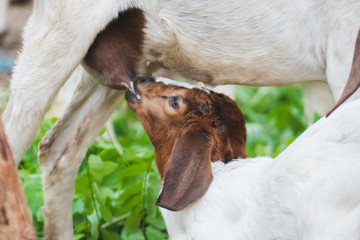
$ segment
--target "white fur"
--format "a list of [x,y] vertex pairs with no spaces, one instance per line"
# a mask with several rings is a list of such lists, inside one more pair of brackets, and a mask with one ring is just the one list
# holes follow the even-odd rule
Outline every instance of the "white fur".
[[328,118],[323,118],[309,128],[293,143],[276,158],[261,157],[250,159],[237,159],[227,164],[217,162],[212,164],[214,180],[203,198],[181,211],[175,213],[161,208],[171,239],[192,240],[216,240],[220,239],[233,240],[252,240],[256,239],[265,240],[293,240],[297,239],[316,240],[324,239],[329,240],[356,240],[360,238],[360,158],[359,140],[360,136],[360,99],[340,107]]
[[167,85],[179,86],[182,87],[190,89],[196,88],[204,91],[208,93],[210,93],[210,91],[204,88],[200,87],[187,83],[183,82],[175,81],[174,80],[162,77],[157,77],[155,81],[157,82],[161,82]]
[[[35,0],[33,13],[24,29],[22,49],[12,76],[10,99],[2,118],[12,152],[17,163],[33,139],[50,104],[61,87],[74,70],[79,65],[97,34],[120,12],[133,7],[141,8],[145,12],[147,20],[144,53],[148,60],[161,62],[170,69],[194,80],[199,80],[212,84],[285,85],[301,81],[319,80],[328,82],[336,100],[338,99],[347,80],[353,56],[355,39],[360,25],[360,2],[356,0],[301,0],[255,0],[251,1],[239,0],[208,0],[204,1],[182,0],[103,0],[99,1],[79,0],[63,0],[59,1]],[[66,121],[68,125],[57,124],[49,134],[57,144],[49,145],[46,151],[61,153],[62,149],[72,146],[71,139],[58,132],[80,128],[89,129],[84,134],[84,141],[77,143],[80,149],[86,149],[109,114],[96,115],[88,106],[96,103],[95,99],[103,99],[105,91],[101,85],[93,83],[88,74],[82,72],[79,90],[60,121]],[[46,237],[54,239],[71,239],[71,228],[70,208],[71,186],[65,190],[61,188],[46,193],[50,188],[44,187],[46,202],[52,197],[60,195],[67,196],[65,212],[56,216],[50,214],[59,214],[56,210],[51,210],[51,205],[44,203],[50,213],[45,215],[45,222],[50,222],[54,225],[45,225]],[[70,182],[75,178],[77,163],[69,173],[63,168],[50,174]],[[77,154],[63,154],[61,158],[62,166],[71,166],[80,159],[84,150]],[[53,156],[39,162],[43,168],[56,165],[57,158]],[[93,109],[108,113],[115,105],[97,104]],[[94,123],[79,120],[88,116],[97,117]]]
[[7,14],[6,14],[8,6],[8,0],[0,0],[0,34],[4,33],[6,28],[6,18]]
[[314,114],[317,113],[321,115],[325,115],[334,105],[333,99],[329,90],[330,90],[328,85],[322,82],[307,82],[299,84],[302,91],[304,104],[304,112],[307,117],[309,123],[312,123],[314,119]]
[[[181,1],[149,1],[145,4],[139,1],[140,7],[146,11],[148,18],[146,48],[150,60],[163,62],[167,65],[178,70],[185,65],[184,74],[196,79],[197,77],[206,79],[206,75],[210,75],[212,84],[220,84],[227,83],[257,85],[284,85],[301,81],[318,80],[329,81],[330,85],[338,84],[339,89],[332,88],[338,98],[347,79],[352,59],[355,40],[360,24],[360,18],[357,13],[360,8],[360,4],[356,1],[254,1],[250,2],[229,0],[221,1],[214,0],[205,2]],[[332,59],[338,63],[347,65],[344,76],[339,76],[331,80],[325,71],[332,69]],[[330,36],[341,37],[337,34],[344,31],[348,32],[341,36],[343,43],[331,45],[334,41]],[[353,23],[349,28],[340,25],[342,18]],[[161,57],[149,55],[150,49],[156,50]],[[342,13],[347,11],[346,16]]]

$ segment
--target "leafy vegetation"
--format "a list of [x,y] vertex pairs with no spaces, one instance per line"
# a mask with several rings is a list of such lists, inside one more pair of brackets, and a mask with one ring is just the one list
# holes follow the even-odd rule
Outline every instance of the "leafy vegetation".
[[[160,213],[155,204],[160,186],[160,179],[154,161],[154,150],[149,139],[133,113],[126,107],[123,99],[119,108],[113,115],[111,119],[117,139],[122,148],[118,149],[108,137],[108,131],[105,127],[88,150],[77,176],[73,204],[74,239],[139,240],[156,240],[167,239],[167,233]],[[307,127],[307,121],[303,113],[303,108],[301,92],[295,85],[290,87],[272,88],[238,87],[236,99],[246,118],[248,135],[247,150],[250,156],[266,155],[275,156],[297,137]],[[36,157],[38,144],[45,132],[52,126],[56,119],[45,119],[40,132],[24,157],[19,169],[20,174],[39,240],[42,238],[43,216],[41,208],[43,201],[41,185],[41,174]]]

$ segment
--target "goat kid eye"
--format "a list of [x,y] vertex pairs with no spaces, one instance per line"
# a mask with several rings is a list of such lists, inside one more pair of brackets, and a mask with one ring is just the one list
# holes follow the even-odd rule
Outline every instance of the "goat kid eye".
[[175,109],[178,109],[179,106],[178,99],[177,97],[170,97],[169,102],[170,106]]

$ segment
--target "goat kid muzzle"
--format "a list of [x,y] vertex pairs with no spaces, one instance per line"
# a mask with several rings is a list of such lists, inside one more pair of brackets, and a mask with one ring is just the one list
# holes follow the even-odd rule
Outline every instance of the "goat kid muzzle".
[[129,105],[130,105],[134,104],[139,103],[141,102],[141,98],[140,94],[139,94],[135,91],[127,90],[125,96],[125,98]]
[[155,78],[150,76],[146,76],[148,77],[140,77],[135,80],[131,88],[128,88],[128,90],[125,95],[126,100],[130,103],[133,104],[136,102],[136,103],[140,103],[141,101],[141,93],[138,86],[141,85],[146,84],[151,82],[155,82]]

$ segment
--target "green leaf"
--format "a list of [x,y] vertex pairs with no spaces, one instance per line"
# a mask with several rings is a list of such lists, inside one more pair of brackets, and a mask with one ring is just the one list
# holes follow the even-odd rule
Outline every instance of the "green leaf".
[[130,215],[126,220],[124,225],[127,227],[127,230],[132,232],[137,230],[139,228],[141,219],[141,213],[140,215],[141,209],[140,205],[131,211]]
[[114,147],[112,143],[106,140],[106,141],[102,139],[102,140],[97,143],[97,147],[101,150],[112,148]]
[[147,176],[147,187],[151,189],[148,190],[150,191],[157,196],[160,191],[161,180],[159,175],[156,171],[156,174],[154,171],[150,172],[149,172]]
[[145,238],[141,230],[137,230],[139,231],[134,232],[129,235],[127,239],[130,240],[145,240]]
[[118,164],[113,162],[107,161],[102,161],[102,159],[98,156],[94,155],[90,155],[88,160],[89,164],[90,170],[91,175],[98,179],[99,179],[110,174],[115,171],[118,166]]
[[52,125],[51,120],[49,119],[44,119],[42,124],[41,127],[41,131],[44,133],[49,130],[51,129]]
[[28,181],[23,182],[23,186],[27,201],[27,203],[34,217],[37,212],[38,208],[40,208],[43,204],[42,185],[40,176],[36,175],[31,175],[33,176],[26,180]]
[[88,228],[88,223],[87,221],[83,221],[83,222],[79,224],[74,227],[74,232],[76,233],[87,230]]
[[165,239],[166,237],[166,235],[157,229],[156,229],[151,226],[150,226],[146,228],[146,235],[148,240],[156,240]]
[[104,126],[101,131],[101,132],[97,135],[102,136],[106,130],[106,128]]
[[52,125],[55,124],[58,118],[56,117],[54,117],[50,119],[50,121]]
[[128,232],[128,230],[125,226],[124,230],[126,231],[122,231],[121,236],[123,240],[145,240],[145,238],[141,230],[139,229],[138,229],[135,231]]
[[104,204],[105,202],[103,195],[102,195],[98,186],[96,182],[93,182],[92,184],[92,188],[94,193],[98,200],[101,204]]
[[313,123],[317,122],[318,120],[322,118],[322,115],[318,114],[319,113],[314,113],[313,119]]
[[136,195],[135,195],[128,198],[121,206],[123,206],[125,210],[126,209],[131,209],[135,207],[140,206],[142,205],[142,201],[143,199],[141,195],[141,193]]
[[44,222],[44,218],[42,208],[38,208],[37,212],[36,213],[36,218],[38,222]]
[[89,167],[90,167],[90,171],[92,171],[96,172],[97,170],[101,170],[103,166],[103,162],[102,159],[98,156],[91,154],[88,159]]
[[158,215],[154,216],[152,216],[148,215],[146,219],[146,223],[147,222],[157,229],[160,230],[166,230],[166,226],[164,221],[160,213]]
[[139,194],[141,194],[142,190],[142,182],[141,182],[132,185],[126,189],[121,193],[119,198],[118,199],[119,201],[123,201],[128,199],[132,196]]
[[121,237],[117,234],[114,232],[108,231],[104,229],[101,229],[102,237],[107,240],[121,240]]
[[97,240],[99,236],[98,227],[98,219],[95,211],[93,211],[91,215],[88,216],[88,220],[89,220],[91,226],[90,229],[90,238],[88,239],[93,240]]
[[117,150],[113,148],[109,148],[104,150],[98,155],[102,160],[107,161],[115,159],[119,157],[119,154]]
[[74,240],[79,240],[84,239],[84,236],[86,235],[82,234],[74,234]]
[[147,171],[148,167],[148,164],[144,163],[142,164],[135,164],[124,169],[119,172],[119,176],[122,178],[130,176],[137,176]]
[[77,213],[81,213],[84,212],[84,204],[82,200],[81,199],[77,199],[77,200],[73,202],[72,210],[73,214]]
[[111,222],[113,218],[111,211],[104,205],[101,205],[99,209],[103,219],[107,222]]
[[108,175],[114,171],[115,171],[118,166],[118,164],[110,161],[105,161],[102,163],[104,163],[102,171],[103,171],[105,175]]

